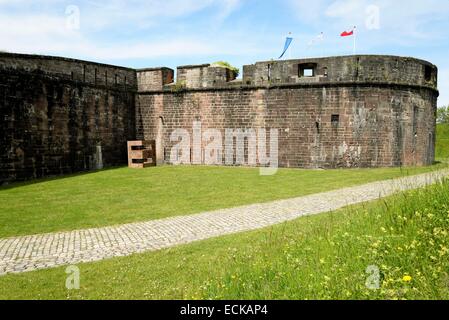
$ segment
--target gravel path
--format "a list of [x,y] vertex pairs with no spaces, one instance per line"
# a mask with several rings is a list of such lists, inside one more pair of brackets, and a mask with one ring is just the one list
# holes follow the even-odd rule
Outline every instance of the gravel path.
[[165,248],[219,236],[257,229],[292,220],[305,215],[310,215],[335,210],[353,204],[374,200],[401,191],[419,188],[434,183],[449,174],[448,170],[392,180],[383,181],[290,199],[201,213],[193,215],[168,218],[160,220],[91,229],[0,239],[0,275],[11,273],[17,273],[94,261],[149,251],[159,250]]

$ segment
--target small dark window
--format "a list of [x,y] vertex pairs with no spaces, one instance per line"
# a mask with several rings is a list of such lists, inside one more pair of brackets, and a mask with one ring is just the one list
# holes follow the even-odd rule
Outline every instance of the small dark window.
[[71,73],[71,80],[73,81],[75,77],[74,74],[73,70]]
[[313,63],[307,63],[305,64],[300,64],[299,67],[299,77],[314,77],[316,73],[316,71],[317,65]]
[[317,132],[320,133],[320,124],[317,120],[315,123],[315,124]]
[[105,83],[107,86],[108,82],[108,74],[106,70],[105,72]]
[[340,119],[338,114],[335,114],[331,116],[331,122],[333,127],[338,127],[339,125],[339,123]]
[[86,65],[84,65],[83,68],[83,80],[85,83],[86,79]]
[[268,67],[268,79],[270,82],[271,78],[271,68],[272,68],[271,64],[268,64],[267,69]]
[[413,127],[412,131],[413,137],[414,138],[417,136],[418,132],[418,125],[419,113],[419,109],[416,105],[413,110]]
[[425,81],[431,81],[432,79],[432,68],[429,66],[425,66]]

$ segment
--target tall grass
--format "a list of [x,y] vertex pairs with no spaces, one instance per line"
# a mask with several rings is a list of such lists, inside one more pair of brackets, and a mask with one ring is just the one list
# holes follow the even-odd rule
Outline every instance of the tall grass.
[[[449,181],[445,182],[427,189],[408,192],[365,206],[352,207],[336,214],[330,214],[317,220],[311,218],[309,226],[300,228],[297,222],[268,233],[264,244],[244,251],[231,249],[223,264],[228,271],[220,279],[205,283],[201,292],[202,297],[210,299],[449,299]],[[377,281],[379,286],[375,288]]]
[[444,161],[448,161],[449,159],[449,124],[438,124],[437,127],[436,152],[436,156],[437,160]]
[[[417,299],[449,299],[449,180],[440,184],[424,189],[402,193],[386,199],[342,209],[335,212],[300,218],[294,221],[256,231],[221,237],[164,250],[79,265],[81,272],[81,289],[68,292],[64,287],[67,275],[64,268],[59,268],[0,277],[0,299],[192,299]],[[379,288],[373,288],[373,272],[379,269]]]

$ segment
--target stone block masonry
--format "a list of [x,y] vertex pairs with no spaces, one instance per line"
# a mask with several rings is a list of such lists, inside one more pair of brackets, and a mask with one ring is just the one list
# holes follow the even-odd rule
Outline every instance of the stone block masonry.
[[135,114],[136,76],[135,70],[60,58],[0,53],[0,183],[93,170],[106,166],[119,166],[127,163],[127,140],[135,139]]
[[[437,96],[437,67],[428,62],[412,58],[389,56],[353,56],[259,62],[243,67],[242,80],[236,79],[230,70],[209,64],[179,67],[175,78],[175,71],[165,67],[138,70],[63,58],[5,53],[0,53],[0,183],[91,170],[104,166],[127,165],[127,140],[156,140],[157,164],[167,163],[174,143],[170,141],[170,134],[176,129],[185,129],[192,135],[193,122],[201,122],[203,130],[216,129],[223,133],[228,129],[279,129],[279,163],[280,167],[329,168],[386,167],[431,164],[434,160]],[[201,141],[202,148],[209,142]]]
[[[192,124],[201,121],[203,131],[209,129],[218,129],[224,138],[226,129],[279,129],[279,166],[284,167],[317,168],[346,168],[407,166],[432,164],[434,160],[435,130],[437,98],[437,68],[429,63],[418,59],[387,56],[349,56],[314,59],[260,62],[244,67],[243,80],[226,79],[222,76],[212,79],[209,65],[178,67],[178,76],[183,82],[183,86],[164,85],[161,91],[159,86],[139,91],[136,104],[137,132],[138,139],[155,139],[161,152],[159,162],[170,162],[170,151],[177,142],[170,141],[170,135],[176,129],[186,129],[192,137]],[[202,149],[210,142],[202,141]]]

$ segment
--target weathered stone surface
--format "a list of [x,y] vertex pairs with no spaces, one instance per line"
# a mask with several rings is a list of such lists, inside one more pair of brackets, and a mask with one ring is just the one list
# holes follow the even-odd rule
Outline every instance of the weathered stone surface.
[[[186,81],[186,87],[182,90],[173,91],[169,85],[162,90],[139,91],[136,113],[137,135],[139,139],[156,139],[158,145],[164,149],[164,159],[168,162],[170,151],[175,143],[170,141],[170,135],[175,129],[184,128],[193,136],[192,127],[194,121],[201,121],[203,130],[219,129],[224,137],[225,129],[272,128],[279,129],[279,165],[283,167],[334,168],[426,165],[434,162],[435,127],[435,116],[438,93],[436,89],[437,70],[435,66],[417,59],[385,56],[352,56],[330,58],[261,62],[244,67],[243,82],[237,87],[234,82],[211,82],[208,65],[182,67],[178,69],[178,78]],[[313,71],[311,77],[302,76],[307,68]],[[209,143],[203,141],[202,147]]]
[[0,53],[0,184],[4,182],[84,171],[108,166],[125,164],[127,160],[126,141],[135,138],[135,108],[136,76],[134,70],[67,59]]
[[243,67],[243,80],[234,80],[234,75],[229,69],[208,65],[178,67],[177,82],[174,82],[174,71],[168,68],[157,68],[136,70],[70,59],[40,56],[0,53],[0,183],[87,170],[127,163],[126,140],[156,140],[157,163],[167,162],[172,145],[170,134],[176,129],[185,129],[191,134],[194,121],[201,121],[203,130],[218,129],[224,137],[224,129],[279,129],[279,165],[283,167],[334,168],[394,166],[431,164],[434,159],[435,131],[437,96],[437,68],[428,62],[416,59],[390,56],[355,56],[261,62]]

